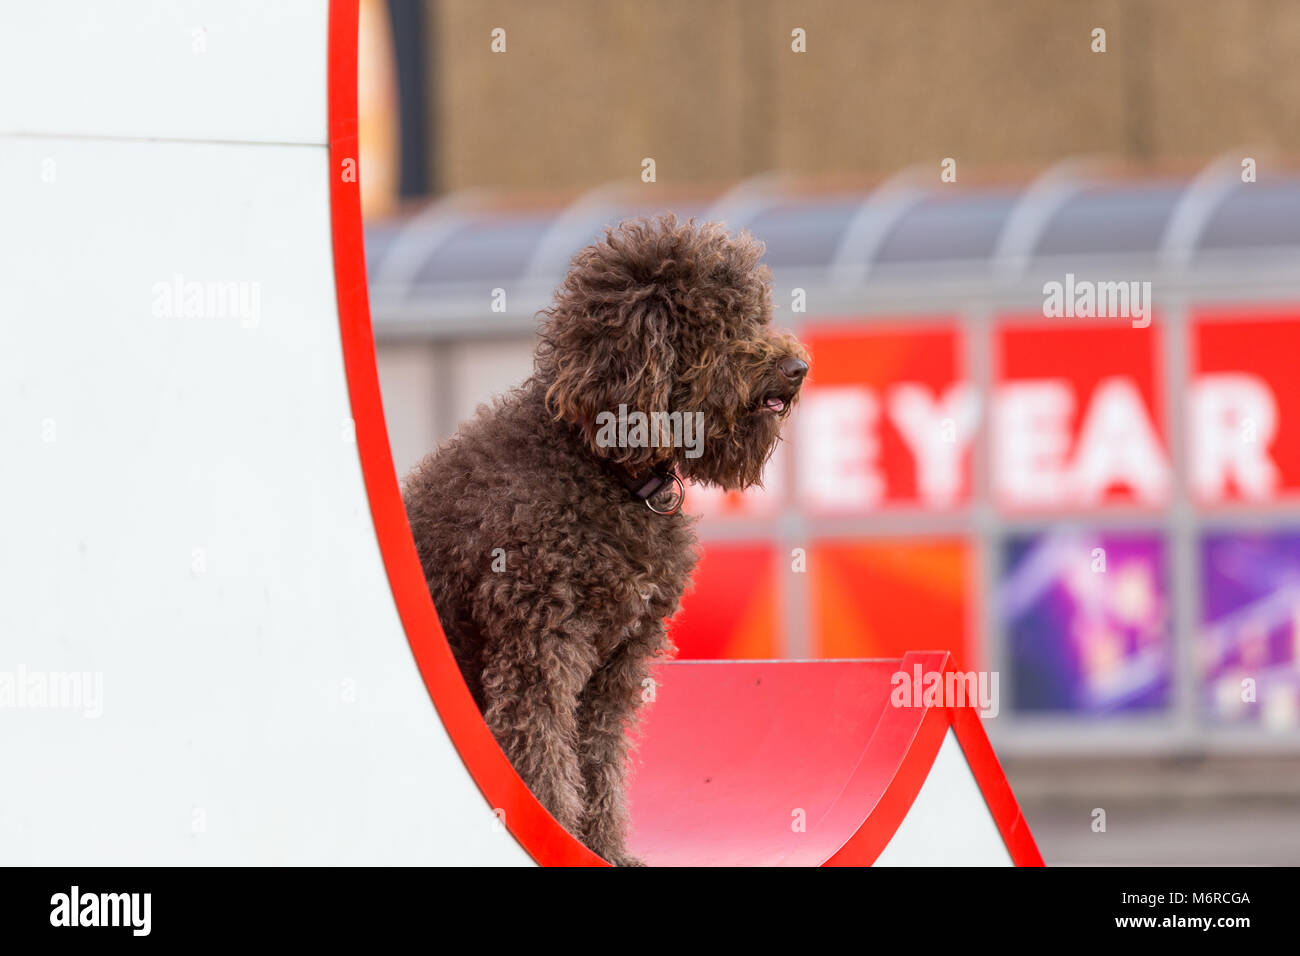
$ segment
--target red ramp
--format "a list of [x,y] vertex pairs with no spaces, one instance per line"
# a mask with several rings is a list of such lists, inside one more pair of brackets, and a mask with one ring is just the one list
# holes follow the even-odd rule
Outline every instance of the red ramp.
[[656,700],[644,708],[639,753],[631,785],[632,849],[650,865],[1042,865],[1042,860],[973,707],[890,705],[895,674],[951,673],[951,657],[945,652],[910,653],[902,659],[793,662],[683,662],[662,664],[656,672]]

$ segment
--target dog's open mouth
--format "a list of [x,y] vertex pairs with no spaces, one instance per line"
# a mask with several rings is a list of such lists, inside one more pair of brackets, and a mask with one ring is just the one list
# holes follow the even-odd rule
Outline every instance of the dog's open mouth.
[[778,415],[784,413],[789,406],[789,399],[777,393],[771,393],[762,398],[759,402],[756,411],[760,413],[770,412]]

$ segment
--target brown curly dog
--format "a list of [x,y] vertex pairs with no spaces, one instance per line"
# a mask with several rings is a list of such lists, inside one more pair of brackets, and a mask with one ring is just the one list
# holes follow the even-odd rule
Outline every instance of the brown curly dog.
[[[493,734],[527,785],[557,820],[595,852],[616,865],[637,865],[625,847],[628,812],[624,797],[629,731],[649,679],[649,663],[673,650],[665,632],[697,560],[693,520],[680,512],[679,478],[735,489],[757,484],[807,371],[806,354],[794,338],[773,329],[769,271],[758,263],[764,247],[745,232],[732,239],[718,223],[681,222],[671,216],[625,222],[577,255],[542,324],[532,377],[467,423],[409,475],[403,495],[428,585],[461,671]],[[651,428],[638,427],[636,412],[658,416]]]

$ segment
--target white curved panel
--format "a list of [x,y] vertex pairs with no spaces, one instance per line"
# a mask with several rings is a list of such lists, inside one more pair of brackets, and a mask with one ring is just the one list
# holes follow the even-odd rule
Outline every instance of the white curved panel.
[[891,840],[877,859],[875,866],[1012,866],[1013,862],[953,731],[950,726],[927,777],[911,808]]
[[325,144],[327,140],[327,3],[323,0],[197,0],[181,3],[152,0],[41,0],[5,3],[0,24],[0,133],[186,139]]
[[[85,708],[0,706],[0,762],[12,784],[0,792],[0,846],[6,863],[75,864],[270,863],[526,863],[528,858],[496,821],[454,750],[420,680],[386,582],[350,431],[330,250],[326,149],[319,148],[0,138],[0,446],[6,449],[0,509],[0,579],[9,583],[0,606],[0,678],[75,672],[102,679],[102,716],[85,716]],[[242,313],[206,294],[228,281],[244,292]],[[166,291],[178,278],[184,294],[168,307]],[[184,291],[193,281],[206,295],[188,300]]]

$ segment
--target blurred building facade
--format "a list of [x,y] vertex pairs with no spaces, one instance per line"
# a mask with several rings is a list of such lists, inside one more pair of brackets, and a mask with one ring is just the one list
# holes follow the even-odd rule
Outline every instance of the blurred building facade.
[[[1289,361],[1300,349],[1300,177],[1274,171],[1250,183],[1233,156],[1188,179],[1117,177],[1103,166],[1064,164],[1019,187],[961,187],[929,178],[902,178],[862,194],[805,192],[762,176],[706,200],[689,196],[670,203],[676,211],[749,229],[766,242],[779,323],[795,329],[810,349],[814,371],[761,490],[740,495],[693,487],[687,507],[703,516],[704,560],[672,634],[686,658],[895,657],[912,648],[943,646],[967,666],[1002,674],[1000,734],[1012,746],[1150,748],[1174,752],[1279,745],[1300,751],[1300,533],[1300,509],[1300,399]],[[529,375],[535,321],[577,250],[608,225],[656,207],[632,190],[598,191],[566,207],[521,210],[463,200],[369,227],[371,291],[393,449],[402,473],[486,401]]]

